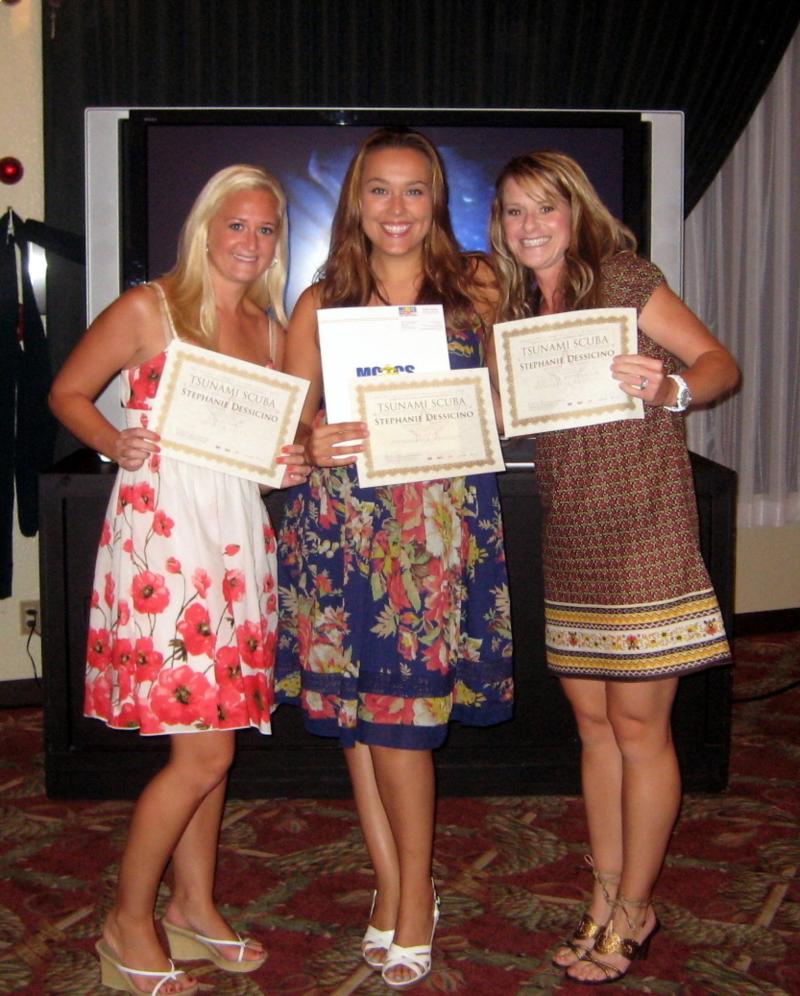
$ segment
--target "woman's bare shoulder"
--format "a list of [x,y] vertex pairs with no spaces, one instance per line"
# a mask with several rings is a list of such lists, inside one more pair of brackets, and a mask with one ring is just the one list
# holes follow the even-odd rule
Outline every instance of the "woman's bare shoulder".
[[160,330],[161,308],[158,293],[154,287],[144,284],[130,288],[109,304],[95,319],[90,328],[124,330],[129,334],[134,334],[138,340],[145,340],[151,334]]
[[322,299],[323,285],[319,282],[315,282],[307,287],[300,295],[294,308],[292,314],[300,307],[318,309],[322,306]]

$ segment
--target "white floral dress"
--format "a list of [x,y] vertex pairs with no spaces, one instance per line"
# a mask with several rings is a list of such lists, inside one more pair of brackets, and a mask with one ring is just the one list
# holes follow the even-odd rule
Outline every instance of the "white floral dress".
[[[274,702],[273,676],[277,621],[275,537],[256,483],[154,454],[137,472],[119,469],[105,517],[96,564],[90,611],[84,713],[115,728],[137,729],[144,735],[255,727],[268,734]],[[176,336],[160,286],[153,286],[162,295],[167,343],[165,351],[144,364],[120,373],[121,398],[128,426],[147,425],[147,412],[156,393],[170,342]]]

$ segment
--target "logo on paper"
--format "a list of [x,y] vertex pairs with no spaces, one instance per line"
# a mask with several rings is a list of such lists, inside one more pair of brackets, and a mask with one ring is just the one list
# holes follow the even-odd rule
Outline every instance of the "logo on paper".
[[412,364],[401,364],[397,365],[373,366],[356,367],[356,377],[364,377],[376,375],[390,375],[402,373],[411,373],[415,372],[415,366]]

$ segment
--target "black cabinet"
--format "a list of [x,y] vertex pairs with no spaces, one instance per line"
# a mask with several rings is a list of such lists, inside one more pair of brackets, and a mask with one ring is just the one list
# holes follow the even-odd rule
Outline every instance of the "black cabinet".
[[[88,610],[97,544],[115,469],[83,450],[61,462],[40,480],[40,563],[45,694],[45,766],[47,794],[54,798],[134,797],[164,761],[167,739],[108,729],[101,722],[81,716]],[[572,715],[556,681],[545,672],[543,636],[544,628],[539,548],[540,509],[532,472],[521,465],[500,476],[515,640],[516,718],[496,727],[481,729],[452,725],[447,744],[436,753],[440,792],[452,795],[574,793],[579,792],[578,744]],[[328,797],[350,793],[347,775],[337,744],[305,733],[299,709],[283,706],[275,713],[271,738],[250,730],[237,732],[238,750],[230,781],[231,794],[243,798],[282,796]],[[731,669],[720,668],[682,678],[673,716],[675,738],[687,790],[720,791],[727,785],[730,731]],[[728,632],[732,632],[732,603],[735,473],[693,454],[692,459],[698,497],[702,550],[721,603]],[[273,523],[279,519],[283,497],[277,491],[267,499]]]

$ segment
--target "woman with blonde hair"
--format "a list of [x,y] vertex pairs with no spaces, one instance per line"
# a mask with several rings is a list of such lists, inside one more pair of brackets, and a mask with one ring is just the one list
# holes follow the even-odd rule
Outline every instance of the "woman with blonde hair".
[[584,984],[611,983],[625,975],[634,959],[643,957],[658,926],[651,896],[678,812],[681,781],[670,731],[670,716],[679,675],[728,663],[730,656],[717,600],[699,552],[696,503],[681,414],[692,404],[707,404],[735,387],[739,375],[732,356],[669,288],[657,267],[637,255],[634,235],[608,213],[579,164],[563,153],[543,151],[515,158],[499,173],[491,221],[491,236],[501,287],[500,317],[504,320],[603,307],[635,307],[638,315],[637,353],[614,357],[609,370],[622,392],[644,402],[644,418],[542,433],[536,437],[535,464],[544,515],[543,547],[547,668],[559,678],[575,715],[582,747],[582,782],[595,882],[590,904],[571,938],[556,953],[554,961],[574,981]]
[[[236,164],[213,175],[198,196],[182,229],[176,266],[169,274],[123,293],[92,324],[55,379],[50,395],[51,410],[79,439],[119,465],[100,540],[90,611],[84,713],[116,728],[170,736],[170,759],[144,789],[136,804],[119,870],[116,897],[97,945],[104,985],[133,993],[184,994],[197,992],[197,982],[175,967],[174,960],[206,959],[227,972],[252,972],[268,957],[261,944],[232,930],[217,908],[213,896],[219,832],[236,729],[254,727],[267,734],[274,705],[273,672],[277,621],[275,539],[256,483],[159,454],[159,438],[146,424],[171,342],[179,340],[262,366],[281,367],[284,341],[282,302],[286,262],[286,202],[279,183],[261,168]],[[127,426],[119,431],[96,407],[93,400],[116,373]],[[166,957],[153,919],[159,884],[171,860],[174,886],[162,920],[172,959]],[[279,460],[287,464],[283,485],[300,483],[308,472],[299,446],[291,445]]]
[[[279,650],[279,688],[302,686],[301,698],[309,731],[338,739],[344,749],[361,826],[375,874],[375,891],[361,954],[392,989],[408,988],[428,976],[439,905],[431,877],[435,806],[433,750],[444,742],[450,718],[483,726],[510,718],[512,693],[508,598],[498,494],[493,474],[373,488],[358,487],[352,456],[338,457],[336,441],[363,439],[366,427],[354,422],[327,424],[321,415],[322,379],[316,313],[319,308],[442,303],[444,310],[451,367],[474,367],[484,362],[484,342],[493,307],[493,276],[484,258],[459,252],[450,221],[443,168],[437,150],[418,132],[382,129],[365,139],[347,170],[333,224],[329,256],[317,281],[300,296],[288,329],[286,370],[312,381],[301,423],[312,476],[288,501],[279,542],[285,629]],[[362,450],[361,443],[346,447],[349,454]]]

